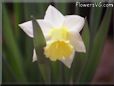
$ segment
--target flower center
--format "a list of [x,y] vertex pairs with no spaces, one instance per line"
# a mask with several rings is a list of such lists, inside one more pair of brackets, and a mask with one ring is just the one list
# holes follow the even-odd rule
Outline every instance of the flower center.
[[51,36],[51,41],[47,43],[46,47],[44,49],[44,53],[46,56],[47,57],[51,59],[53,61],[59,60],[67,58],[72,54],[73,50],[73,46],[70,44],[69,39],[69,32],[67,28],[65,27],[61,27],[63,28],[52,28],[50,32],[49,31],[50,38]]
[[53,61],[55,61],[59,59],[59,60],[62,59],[67,58],[72,54],[73,50],[72,44],[71,46],[70,43],[68,41],[64,41],[60,40],[62,41],[59,40],[57,41],[55,41],[49,44],[45,47],[45,55]]

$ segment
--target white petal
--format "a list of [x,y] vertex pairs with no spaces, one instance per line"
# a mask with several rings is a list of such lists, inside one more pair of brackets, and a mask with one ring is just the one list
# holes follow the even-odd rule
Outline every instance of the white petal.
[[33,58],[32,62],[33,62],[37,61],[37,57],[35,49],[33,51]]
[[72,30],[73,29],[75,29],[75,31],[80,32],[82,29],[84,25],[85,20],[84,19],[83,17],[76,15],[67,15],[69,16],[65,16],[64,24],[63,25],[68,27],[68,28]]
[[20,24],[19,25],[20,28],[29,36],[33,38],[33,30],[32,23],[33,22],[30,21]]
[[[29,36],[33,38],[33,30],[32,21],[30,21],[20,24],[19,25],[24,32]],[[48,32],[52,27],[53,26],[46,21],[42,20],[37,20],[37,21],[41,28],[46,39],[50,37],[47,37],[47,34]]]
[[85,54],[86,50],[86,49],[81,37],[79,33],[74,31],[73,30],[70,34],[70,41],[71,43],[74,47],[77,52],[84,52]]
[[66,59],[59,60],[63,63],[65,63],[63,64],[69,68],[71,68],[72,63],[74,58],[75,52],[74,50],[72,54],[72,55]]
[[48,32],[51,31],[49,30],[53,28],[51,24],[48,22],[44,20],[37,20],[37,21],[39,24],[42,30],[45,37],[45,38],[48,36]]
[[45,15],[44,20],[48,21],[52,24],[53,24],[54,27],[61,27],[64,21],[64,17],[56,8],[51,5],[47,8]]

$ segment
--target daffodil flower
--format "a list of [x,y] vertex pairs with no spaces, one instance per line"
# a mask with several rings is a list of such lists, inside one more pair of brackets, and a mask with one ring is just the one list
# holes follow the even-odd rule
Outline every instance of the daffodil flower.
[[[37,21],[43,32],[44,36],[46,40],[46,46],[44,48],[44,53],[46,57],[47,58],[48,58],[52,61],[60,60],[62,62],[69,68],[70,68],[74,58],[75,52],[86,52],[85,46],[83,42],[79,32],[81,31],[83,27],[85,22],[83,17],[76,15],[71,15],[63,16],[63,14],[59,12],[56,8],[51,5],[50,4],[46,11],[44,18],[45,19],[37,19]],[[20,24],[19,25],[25,33],[29,36],[33,38],[34,37],[33,32],[33,30],[32,21],[30,21]],[[34,48],[33,53],[33,61],[35,61],[37,60],[37,56]]]

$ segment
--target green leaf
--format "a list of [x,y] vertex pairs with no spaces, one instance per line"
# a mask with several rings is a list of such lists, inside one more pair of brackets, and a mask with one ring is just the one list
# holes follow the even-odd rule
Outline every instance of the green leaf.
[[26,77],[24,71],[23,65],[21,57],[22,57],[20,52],[19,49],[19,48],[16,41],[17,41],[14,34],[13,33],[12,29],[13,29],[11,25],[11,22],[10,17],[8,11],[5,6],[5,3],[3,6],[3,37],[4,41],[3,46],[3,53],[4,51],[6,55],[5,56],[7,57],[5,57],[8,62],[8,63],[11,67],[13,69],[13,73],[16,77],[16,81],[18,82],[22,81],[20,82],[25,82],[26,81]]
[[49,4],[47,3],[24,3],[24,8],[25,16],[26,20],[30,20],[30,15],[34,15],[35,18],[43,18],[44,16],[42,15],[44,15],[47,8]]
[[[93,45],[94,39],[99,28],[98,26],[99,26],[102,14],[102,12],[103,8],[101,7],[93,7],[91,8],[90,17],[90,36],[91,34],[90,39],[90,47],[94,46]],[[95,1],[97,2],[93,2],[95,3],[99,3],[99,1]],[[91,53],[91,48],[90,51]]]
[[66,15],[68,12],[67,11],[68,7],[68,3],[56,3],[55,6],[62,14]]
[[108,30],[108,29],[110,22],[112,10],[112,8],[107,8],[106,12],[103,19],[98,32],[97,33],[95,39],[93,43],[94,43],[92,49],[91,53],[89,55],[88,64],[86,64],[85,70],[83,72],[82,76],[80,80],[80,82],[85,83],[86,82],[90,82],[92,79],[95,73],[95,71],[100,60],[101,54],[103,49],[104,43]]
[[46,41],[44,37],[43,33],[39,25],[35,19],[36,18],[32,17],[33,30],[34,36],[33,40],[34,42],[34,46],[36,51],[38,62],[39,67],[43,77],[46,84],[49,83],[50,83],[51,77],[51,73],[49,60],[45,57],[44,52],[44,48],[46,45]]
[[46,45],[46,41],[42,31],[39,25],[36,20],[32,17],[33,31],[34,35],[33,42],[34,40],[34,45],[36,52],[38,59],[37,57],[38,61],[39,62],[43,63],[47,62],[48,59],[45,57],[44,52],[44,48]]
[[62,68],[63,64],[59,61],[55,61],[57,62],[51,62],[51,72],[52,70],[51,76],[51,80],[52,84],[54,84],[63,83],[64,79],[63,78],[64,74],[63,76],[64,73]]
[[94,37],[98,29],[98,25],[99,26],[102,14],[102,9],[104,8],[100,7],[93,7],[92,9],[91,7],[90,18],[90,30],[92,38],[91,36],[92,39],[93,35]]
[[[31,63],[32,59],[33,54],[32,54],[34,46],[33,41],[33,39],[32,39],[25,34],[24,33],[25,41],[24,39],[25,47],[25,51],[24,55],[25,53],[25,58],[24,58],[26,61],[25,65],[26,63],[26,68],[29,68],[27,69],[26,70],[27,73],[26,73],[29,77],[28,78],[30,82],[34,82],[32,81],[39,83],[40,82],[44,82],[43,79],[42,74],[40,70],[39,65],[37,65],[37,62],[32,62]],[[44,11],[44,7],[45,9],[46,4],[42,3],[24,3],[20,5],[23,6],[24,14],[24,18],[23,16],[24,20],[28,21],[31,20],[31,17],[29,16],[34,15],[35,18],[42,18],[40,17],[44,15],[42,14]],[[20,4],[19,2],[18,4]],[[21,20],[23,20],[22,18]],[[29,78],[30,77],[32,78]]]
[[[13,5],[14,7],[13,6],[14,10],[14,16],[15,14],[14,19],[15,23],[13,23],[14,27],[14,32],[16,33],[14,33],[17,38],[19,38],[20,34],[20,30],[19,32],[20,29],[17,28],[19,28],[18,25],[22,18],[22,10],[23,12],[22,8],[21,10],[22,4],[16,3]],[[21,17],[20,18],[20,16],[21,16]]]

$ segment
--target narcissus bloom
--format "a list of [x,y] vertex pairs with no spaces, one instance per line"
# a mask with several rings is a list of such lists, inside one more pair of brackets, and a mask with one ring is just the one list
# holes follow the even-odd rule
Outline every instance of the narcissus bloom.
[[[70,15],[64,16],[54,7],[50,5],[47,9],[46,13],[45,14],[44,19],[38,19],[37,21],[42,30],[46,40],[46,46],[44,48],[44,52],[45,56],[51,60],[52,61],[60,60],[62,62],[69,68],[70,68],[75,54],[75,50],[77,52],[86,52],[85,46],[79,33],[82,29],[84,25],[84,21],[85,22],[83,17],[76,15]],[[30,21],[20,24],[19,25],[25,33],[29,36],[33,38],[34,37],[33,32],[33,30],[32,21]],[[33,51],[33,61],[36,61],[37,59],[36,53],[35,52],[35,48]]]

